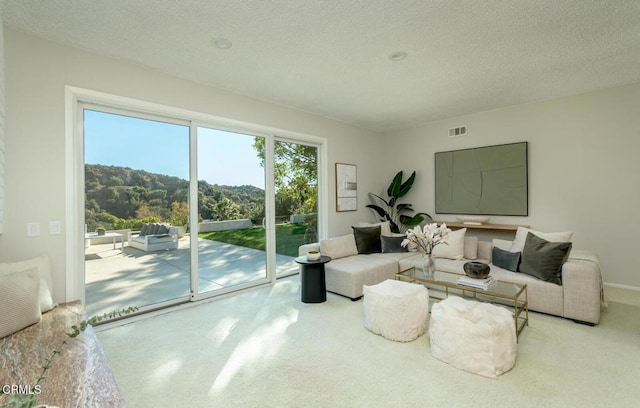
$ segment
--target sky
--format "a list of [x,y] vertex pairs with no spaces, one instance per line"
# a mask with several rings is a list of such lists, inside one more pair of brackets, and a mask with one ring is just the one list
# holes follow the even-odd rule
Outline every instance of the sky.
[[[189,126],[172,124],[88,110],[84,110],[85,163],[118,166],[189,179]],[[264,171],[252,146],[254,137],[241,134],[205,128],[198,128],[198,180],[204,180],[211,184],[226,185],[252,185],[261,188],[265,187]]]

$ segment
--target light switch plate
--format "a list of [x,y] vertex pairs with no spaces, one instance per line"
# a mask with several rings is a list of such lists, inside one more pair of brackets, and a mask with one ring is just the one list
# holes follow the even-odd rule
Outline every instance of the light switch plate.
[[60,235],[61,233],[61,222],[59,221],[50,221],[49,224],[49,229],[50,235]]
[[31,222],[27,224],[27,236],[30,237],[35,237],[40,236],[40,223],[38,222]]

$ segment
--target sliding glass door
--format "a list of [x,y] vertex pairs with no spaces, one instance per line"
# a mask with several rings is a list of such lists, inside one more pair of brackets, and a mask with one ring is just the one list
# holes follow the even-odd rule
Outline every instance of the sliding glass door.
[[277,276],[287,276],[298,272],[299,266],[293,260],[298,254],[298,247],[303,244],[317,241],[318,237],[318,150],[317,146],[307,145],[290,141],[276,140],[273,147],[274,165],[275,205],[276,266]]
[[300,245],[318,240],[320,220],[319,201],[320,145],[291,138],[286,139],[264,132],[249,133],[196,125],[193,121],[91,104],[81,104],[84,156],[82,167],[84,171],[84,276],[86,309],[91,316],[134,306],[146,311],[270,282],[278,278],[298,273],[299,267],[294,261]]
[[197,292],[201,294],[214,291],[226,291],[239,287],[267,281],[268,276],[267,272],[265,200],[264,137],[260,137],[202,127],[197,127],[197,162],[198,184],[197,188],[198,206],[198,283]]
[[184,228],[189,220],[189,123],[171,122],[165,119],[138,116],[134,117],[114,111],[84,109],[85,251],[85,304],[89,315],[102,314],[132,306],[153,308],[182,299],[188,299],[190,292],[190,244]]

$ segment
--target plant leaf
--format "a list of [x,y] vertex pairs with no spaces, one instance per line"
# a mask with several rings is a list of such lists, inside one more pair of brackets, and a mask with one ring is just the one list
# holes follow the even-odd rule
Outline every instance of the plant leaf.
[[370,208],[377,212],[381,217],[388,217],[388,215],[386,211],[382,208],[378,206],[373,204],[370,204],[366,206],[366,207]]
[[379,196],[373,193],[369,193],[370,197],[372,196],[377,198],[381,201],[387,206],[389,207],[390,206],[388,202],[386,200]]
[[414,170],[413,172],[409,178],[400,186],[398,191],[397,193],[397,197],[402,197],[406,195],[410,190],[412,187],[415,180],[416,173]]
[[415,226],[420,224],[424,219],[423,215],[417,214],[411,217],[403,215],[400,216],[400,222],[405,225],[410,226]]
[[397,205],[397,213],[398,213],[406,211],[413,211],[412,207],[411,209],[411,204],[406,203],[402,203]]
[[395,176],[393,180],[388,188],[387,193],[389,197],[398,197],[402,183],[403,172],[399,171]]

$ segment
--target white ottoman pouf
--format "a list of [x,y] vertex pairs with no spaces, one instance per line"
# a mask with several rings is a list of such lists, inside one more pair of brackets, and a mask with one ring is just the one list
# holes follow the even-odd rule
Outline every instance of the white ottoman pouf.
[[432,306],[429,334],[431,345],[431,354],[436,358],[463,370],[491,378],[496,378],[513,367],[515,363],[517,346],[515,328],[512,313],[505,308],[486,303],[465,300],[458,297],[452,296]]
[[428,310],[429,304],[428,289],[421,285],[389,279],[375,285],[363,287],[364,299],[364,325],[369,331],[382,336],[390,340],[406,342],[414,340],[426,332],[428,325],[429,314]]

